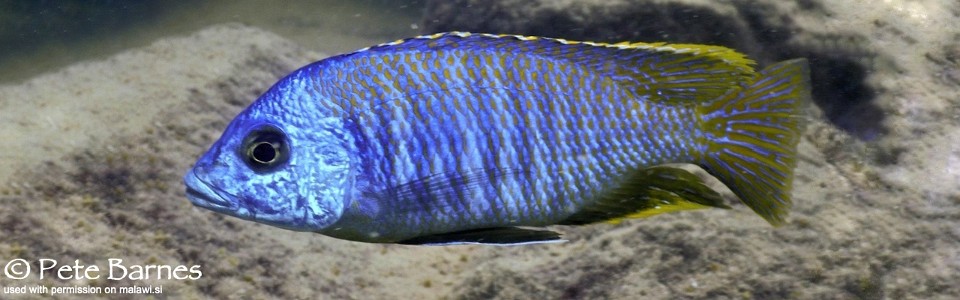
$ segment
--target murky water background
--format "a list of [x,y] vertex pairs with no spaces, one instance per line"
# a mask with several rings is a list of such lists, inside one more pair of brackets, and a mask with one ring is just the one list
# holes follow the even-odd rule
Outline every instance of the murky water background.
[[0,84],[20,81],[43,72],[55,70],[77,61],[103,58],[123,50],[146,45],[159,38],[189,33],[214,24],[237,22],[269,30],[308,48],[327,54],[343,53],[364,47],[417,34],[424,3],[420,0],[365,0],[351,1],[329,0],[298,0],[278,2],[253,0],[205,0],[200,1],[6,1],[0,7]]

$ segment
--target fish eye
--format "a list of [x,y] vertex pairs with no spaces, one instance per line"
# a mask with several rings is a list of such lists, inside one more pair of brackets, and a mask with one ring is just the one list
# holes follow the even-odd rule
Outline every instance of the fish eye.
[[241,154],[248,167],[257,172],[269,172],[286,162],[289,158],[289,147],[286,139],[286,135],[278,128],[272,125],[261,125],[251,130],[245,138],[241,150]]

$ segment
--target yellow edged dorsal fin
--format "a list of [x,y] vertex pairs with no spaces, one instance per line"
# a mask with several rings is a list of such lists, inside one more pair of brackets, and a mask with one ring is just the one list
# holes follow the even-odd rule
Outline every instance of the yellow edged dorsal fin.
[[363,49],[357,52],[372,51],[440,51],[473,50],[497,52],[497,59],[508,59],[526,55],[542,57],[551,63],[569,63],[591,69],[634,92],[637,99],[672,102],[685,101],[703,102],[716,99],[755,75],[754,62],[743,54],[722,46],[683,44],[624,42],[614,44],[549,38],[532,36],[483,34],[463,32],[446,32],[410,38]]
[[[639,43],[618,43],[623,59],[615,58],[619,66],[613,74],[619,83],[632,87],[639,99],[670,102],[705,102],[718,98],[737,86],[742,82],[753,77],[755,73],[753,67],[754,63],[743,54],[726,47],[693,44]],[[643,53],[642,58],[638,58],[636,53]]]

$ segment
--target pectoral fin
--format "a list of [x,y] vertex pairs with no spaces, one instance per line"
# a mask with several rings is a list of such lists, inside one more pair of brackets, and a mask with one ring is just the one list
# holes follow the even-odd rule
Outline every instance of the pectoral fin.
[[608,222],[617,223],[626,218],[642,218],[664,213],[712,207],[729,208],[718,193],[710,188],[697,176],[681,168],[670,166],[654,166],[636,170],[617,188],[603,196],[593,204],[583,208],[560,223],[564,225],[580,225],[604,221]]
[[495,168],[481,169],[468,169],[461,172],[455,171],[435,174],[411,180],[369,195],[372,198],[378,199],[383,203],[391,203],[392,210],[401,211],[442,211],[450,207],[465,206],[466,199],[477,189],[494,185],[501,181],[517,176],[522,176],[524,170],[518,169],[501,169]]
[[563,242],[559,233],[545,230],[536,230],[513,227],[496,227],[446,233],[424,236],[410,239],[398,242],[399,244],[418,245],[447,245],[470,244],[503,245],[517,245],[542,243]]

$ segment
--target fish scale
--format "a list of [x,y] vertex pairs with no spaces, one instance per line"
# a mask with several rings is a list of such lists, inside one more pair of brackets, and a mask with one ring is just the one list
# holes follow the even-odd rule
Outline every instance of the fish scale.
[[247,219],[295,230],[307,230],[354,241],[417,244],[485,243],[514,244],[558,241],[556,232],[523,228],[517,226],[576,225],[651,216],[661,213],[709,207],[727,208],[719,194],[690,172],[668,164],[695,163],[730,187],[741,200],[775,226],[783,222],[789,203],[802,108],[809,99],[808,72],[805,59],[785,61],[758,72],[744,55],[722,47],[690,44],[636,43],[607,44],[535,37],[451,32],[412,38],[370,47],[310,64],[281,80],[232,121],[221,138],[184,178],[189,199],[196,205]]
[[[376,140],[385,144],[378,148],[387,150],[370,156],[383,158],[381,176],[389,182],[407,182],[439,172],[413,163],[420,160],[410,156],[414,149],[398,147],[404,141],[412,141],[407,144],[424,144],[423,149],[434,149],[437,153],[420,153],[424,156],[441,155],[444,166],[455,165],[459,174],[467,170],[493,168],[518,168],[518,164],[504,165],[510,161],[497,159],[492,156],[511,157],[510,151],[480,151],[484,149],[509,149],[491,142],[501,135],[511,135],[504,140],[514,148],[531,149],[534,167],[529,172],[536,178],[553,178],[559,173],[565,180],[546,180],[538,185],[521,176],[475,189],[473,194],[463,195],[453,194],[433,195],[440,202],[448,202],[451,209],[439,213],[453,218],[438,217],[434,211],[419,217],[430,225],[430,218],[438,218],[433,223],[447,225],[451,223],[468,224],[482,220],[499,222],[513,220],[518,223],[545,216],[544,221],[565,216],[552,212],[575,209],[596,189],[603,186],[600,181],[626,171],[623,167],[655,163],[654,157],[668,160],[691,154],[679,152],[683,147],[658,139],[645,139],[645,144],[629,142],[620,148],[637,153],[642,149],[663,149],[672,151],[643,156],[641,161],[622,152],[606,152],[600,157],[591,155],[589,160],[580,160],[579,156],[598,151],[600,142],[616,136],[615,130],[584,127],[584,118],[597,119],[596,111],[582,109],[594,106],[589,102],[610,98],[630,99],[626,95],[616,96],[607,90],[591,97],[582,96],[597,89],[588,85],[570,89],[573,80],[593,76],[583,69],[566,64],[540,60],[531,62],[530,56],[501,57],[501,64],[487,64],[478,76],[467,80],[485,83],[486,89],[464,87],[465,81],[418,83],[409,86],[442,86],[448,88],[446,95],[434,90],[397,90],[397,82],[429,80],[437,77],[404,75],[383,72],[387,70],[405,71],[411,68],[393,63],[411,60],[404,58],[359,59],[356,68],[359,73],[391,74],[378,76],[378,85],[356,85],[373,91],[357,93],[362,95],[379,94],[391,95],[388,99],[403,97],[405,101],[397,103],[389,110],[352,108],[380,113],[377,118],[398,120],[402,126],[386,133],[381,132]],[[447,65],[450,61],[465,62],[491,61],[491,54],[474,59],[448,59],[458,53],[438,52],[419,54],[420,69],[436,68],[459,71],[473,66],[461,64]],[[626,124],[638,133],[663,131],[668,133],[676,123],[686,120],[667,117],[673,109],[647,105],[638,109],[651,114],[665,115],[651,120],[655,123]],[[498,120],[494,113],[526,116],[526,124],[537,123],[538,127],[524,127],[536,132],[527,139],[499,128],[512,128]],[[531,99],[524,113],[507,110],[484,109],[491,103],[508,103],[517,99]],[[439,147],[433,136],[457,137],[460,133],[466,146],[447,148]],[[438,109],[429,109],[417,117],[409,116],[413,106],[425,106],[430,103],[445,106],[452,116],[437,114]],[[431,123],[442,124],[451,119],[457,120],[454,126],[432,126],[450,131],[419,134],[408,129],[426,127]],[[536,73],[546,80],[543,85],[529,86],[522,73]],[[521,68],[524,72],[511,72],[500,65],[509,60],[513,63],[538,69]],[[632,120],[650,120],[621,116],[602,116],[602,119]],[[533,197],[521,197],[533,190],[553,191]],[[602,170],[615,170],[610,161],[621,161],[619,171],[611,174]],[[460,199],[474,199],[470,205],[457,206]],[[491,218],[490,211],[502,212],[501,218]],[[682,141],[672,136],[679,143],[693,144],[692,140]],[[547,208],[535,203],[555,203]],[[465,153],[455,159],[450,153]],[[409,52],[392,56],[415,55]],[[586,82],[603,82],[592,78]],[[377,103],[361,100],[356,103]],[[476,128],[473,124],[489,126]],[[493,206],[504,210],[490,210]]]

